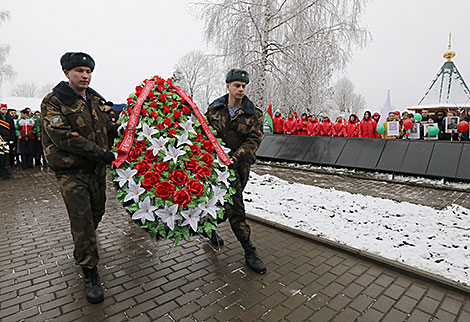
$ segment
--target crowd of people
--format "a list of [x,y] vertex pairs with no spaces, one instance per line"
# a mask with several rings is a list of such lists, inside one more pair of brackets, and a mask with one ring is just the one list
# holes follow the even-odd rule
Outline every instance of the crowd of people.
[[[415,114],[406,112],[392,111],[384,118],[377,112],[373,114],[369,111],[365,111],[361,120],[356,114],[351,114],[347,120],[343,115],[339,115],[333,123],[327,115],[321,115],[317,116],[313,114],[302,113],[300,118],[295,111],[289,113],[286,120],[278,110],[273,117],[273,134],[315,136],[357,137],[362,138],[408,139],[411,131],[417,133],[411,137],[418,139],[426,139],[431,138],[429,134],[425,129],[426,124],[434,124],[440,129],[434,139],[445,140],[469,140],[469,131],[460,132],[457,128],[453,131],[446,131],[446,118],[454,118],[458,115],[453,111],[448,112],[440,110],[431,115],[427,110],[423,110],[418,119],[415,120]],[[465,117],[461,119],[470,123],[469,110],[467,110]],[[392,135],[389,126],[392,122],[396,126],[396,130]],[[412,122],[411,128],[407,130],[404,122]]]
[[0,178],[7,178],[12,175],[10,169],[16,166],[20,166],[26,169],[36,167],[45,166],[41,141],[41,117],[39,111],[34,112],[28,107],[21,110],[19,115],[17,109],[8,108],[7,104],[0,104],[0,139],[8,144],[8,151],[0,156]]

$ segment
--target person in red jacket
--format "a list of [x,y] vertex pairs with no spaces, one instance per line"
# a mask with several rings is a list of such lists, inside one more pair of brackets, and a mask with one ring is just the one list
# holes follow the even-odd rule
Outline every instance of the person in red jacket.
[[328,116],[323,116],[322,118],[322,122],[320,126],[320,135],[323,136],[331,136],[333,133],[333,123],[330,121]]
[[318,136],[320,131],[320,124],[316,116],[314,115],[309,115],[308,120],[307,128],[307,132],[309,136]]
[[306,113],[302,113],[300,121],[298,123],[298,128],[297,135],[307,136],[308,134],[308,124],[307,115]]
[[378,136],[376,129],[377,124],[374,119],[372,119],[370,111],[366,111],[364,112],[364,116],[363,118],[359,124],[359,131],[358,136],[361,138],[377,138]]
[[333,131],[332,135],[335,136],[341,137],[343,136],[344,128],[344,121],[342,116],[341,115],[337,117],[336,122],[333,126]]
[[348,121],[345,125],[343,129],[343,136],[346,137],[357,137],[359,129],[358,120],[357,116],[355,114],[351,114]]
[[284,127],[283,127],[285,136],[286,135],[295,135],[297,131],[297,123],[294,119],[294,117],[293,113],[289,113],[288,115],[288,119],[284,122]]
[[273,119],[273,133],[276,134],[283,134],[284,130],[284,128],[283,130],[285,120],[284,119],[279,111],[277,111]]

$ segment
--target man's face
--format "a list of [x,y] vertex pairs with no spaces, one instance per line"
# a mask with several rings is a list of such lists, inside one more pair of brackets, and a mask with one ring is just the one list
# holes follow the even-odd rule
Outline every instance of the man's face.
[[428,111],[422,111],[422,113],[421,113],[423,117],[429,116],[428,115]]
[[21,118],[25,119],[28,118],[28,114],[26,113],[21,112],[20,114]]
[[395,119],[396,118],[396,114],[392,112],[388,114],[388,117],[391,118]]
[[10,110],[10,116],[14,118],[18,117],[17,116],[17,114],[16,110],[12,110],[11,112]]
[[244,97],[246,88],[246,82],[234,81],[226,85],[230,96],[231,96],[237,99],[241,99]]
[[5,116],[7,112],[7,108],[6,107],[2,107],[1,109],[0,107],[0,114],[4,116]]
[[72,88],[80,90],[85,90],[89,85],[91,81],[91,78],[92,72],[90,68],[85,66],[78,66],[74,68],[73,69],[64,71],[65,75],[69,79],[69,83]]
[[38,119],[40,115],[40,113],[34,113],[33,117],[34,119]]

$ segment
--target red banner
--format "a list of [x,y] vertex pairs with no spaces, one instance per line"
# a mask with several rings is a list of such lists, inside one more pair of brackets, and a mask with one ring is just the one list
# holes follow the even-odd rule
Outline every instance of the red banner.
[[209,140],[213,145],[222,163],[226,165],[232,164],[232,162],[227,155],[223,150],[219,143],[210,129],[208,124],[206,120],[200,111],[197,106],[193,101],[186,93],[186,92],[179,87],[173,84],[173,86],[177,94],[178,94],[187,102],[188,102],[197,118],[201,124],[201,125]]
[[116,160],[111,164],[117,168],[123,163],[127,160],[128,154],[131,148],[134,141],[135,134],[135,130],[139,120],[140,111],[143,104],[148,95],[155,85],[155,81],[148,81],[138,98],[133,110],[132,114],[129,119],[127,125],[124,138],[121,145],[117,150],[118,152],[118,156]]

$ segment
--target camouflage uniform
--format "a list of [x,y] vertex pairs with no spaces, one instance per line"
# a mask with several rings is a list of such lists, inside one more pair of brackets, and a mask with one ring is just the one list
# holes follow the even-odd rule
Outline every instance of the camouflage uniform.
[[243,191],[249,179],[250,167],[256,160],[256,152],[261,142],[263,135],[262,128],[264,120],[263,112],[259,109],[245,96],[243,99],[241,107],[231,119],[227,106],[228,94],[214,101],[209,107],[206,116],[209,124],[216,130],[218,135],[231,150],[230,155],[235,162],[235,167],[236,179],[232,184],[237,193],[233,196],[234,205],[226,204],[226,217],[228,217],[233,231],[239,241],[244,242],[250,240],[250,228],[246,221],[245,207],[243,201]]
[[111,122],[104,108],[104,99],[90,87],[86,91],[86,100],[75,92],[66,82],[60,82],[44,99],[41,105],[41,115],[43,130],[43,141],[44,155],[48,165],[55,172],[64,201],[68,211],[75,248],[74,256],[78,264],[91,269],[96,266],[99,259],[97,250],[95,230],[100,222],[105,210],[105,184],[106,166],[103,158],[108,147],[108,142],[110,135],[116,132],[117,125]]

